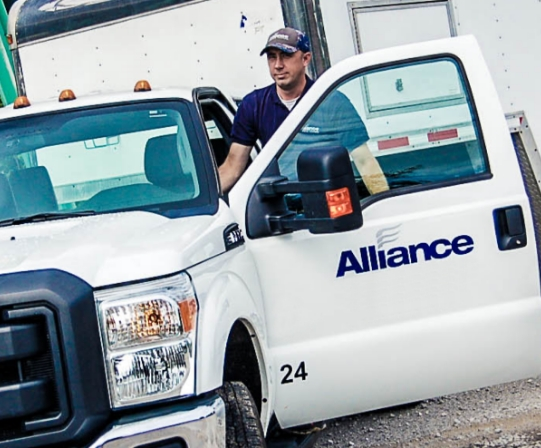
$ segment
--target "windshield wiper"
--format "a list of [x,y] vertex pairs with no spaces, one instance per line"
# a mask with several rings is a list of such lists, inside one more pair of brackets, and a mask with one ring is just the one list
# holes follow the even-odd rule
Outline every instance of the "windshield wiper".
[[0,221],[0,226],[5,226],[21,224],[25,223],[38,222],[50,220],[61,219],[65,219],[73,217],[88,216],[94,215],[97,213],[93,210],[82,210],[84,211],[68,212],[52,212],[40,213],[32,215],[21,217],[16,218],[12,218]]

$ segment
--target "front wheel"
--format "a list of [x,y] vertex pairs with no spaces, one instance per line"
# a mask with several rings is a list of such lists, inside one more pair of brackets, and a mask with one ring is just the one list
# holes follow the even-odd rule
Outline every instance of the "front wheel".
[[266,444],[259,416],[256,405],[250,392],[246,386],[240,382],[226,382],[218,392],[225,404],[226,418],[226,448],[266,448]]

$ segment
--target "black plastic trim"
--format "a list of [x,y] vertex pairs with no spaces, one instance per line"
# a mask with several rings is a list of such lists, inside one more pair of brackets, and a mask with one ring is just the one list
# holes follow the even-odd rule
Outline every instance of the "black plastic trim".
[[40,337],[39,329],[36,324],[24,324],[18,325],[0,326],[0,347],[4,347],[0,355],[0,362],[16,359],[22,359],[36,354],[43,348],[44,342]]
[[2,396],[2,407],[0,407],[0,419],[23,417],[37,413],[46,409],[51,400],[48,393],[49,386],[46,380],[41,379],[0,387],[0,396]]
[[53,312],[44,306],[38,306],[25,309],[6,310],[4,313],[6,321],[14,321],[39,317],[43,317],[46,323],[47,331],[51,352],[52,363],[54,368],[54,384],[57,395],[59,412],[55,415],[51,417],[37,420],[32,420],[25,422],[25,427],[26,431],[33,431],[63,424],[68,420],[70,413],[66,388],[64,381],[64,370],[61,355],[61,348]]
[[[192,93],[195,105],[198,105],[200,101],[210,99],[216,100],[225,107],[228,111],[234,115],[236,112],[224,94],[218,89],[214,87],[195,87]],[[198,108],[199,112],[202,112],[200,108]]]
[[526,231],[524,217],[521,205],[511,205],[511,206],[495,209],[493,212],[495,231],[498,247],[500,251],[504,251],[522,248],[527,246],[528,241]]
[[[63,271],[51,269],[0,275],[0,324],[12,327],[30,324],[40,325],[42,337],[48,342],[46,355],[48,359],[46,372],[32,370],[34,362],[32,357],[22,361],[0,361],[0,371],[13,362],[19,363],[17,384],[36,380],[48,381],[47,392],[54,397],[46,396],[35,405],[39,412],[8,420],[15,429],[12,433],[0,432],[0,448],[31,448],[41,446],[58,446],[66,443],[75,444],[84,439],[95,436],[106,424],[111,415],[93,291],[90,285],[78,278]],[[18,408],[26,415],[33,405],[27,394],[20,393],[24,403]],[[1,388],[8,385],[0,383],[0,402],[5,403]],[[6,427],[7,421],[1,420],[0,426]],[[35,390],[39,390],[40,386],[34,384]],[[5,349],[0,345],[0,354]],[[40,410],[42,406],[46,406],[45,411]]]

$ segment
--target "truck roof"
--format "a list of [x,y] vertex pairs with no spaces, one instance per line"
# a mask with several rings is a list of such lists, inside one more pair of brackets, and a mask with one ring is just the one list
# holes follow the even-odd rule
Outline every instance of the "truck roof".
[[56,99],[32,102],[32,97],[28,98],[31,106],[15,109],[12,104],[0,109],[0,119],[24,116],[50,112],[61,111],[76,108],[105,105],[113,103],[118,103],[162,99],[182,99],[192,102],[192,88],[168,88],[166,89],[157,89],[146,92],[136,92],[132,91],[108,93],[91,94],[78,97],[76,91],[74,92],[76,99],[69,101],[60,101]]

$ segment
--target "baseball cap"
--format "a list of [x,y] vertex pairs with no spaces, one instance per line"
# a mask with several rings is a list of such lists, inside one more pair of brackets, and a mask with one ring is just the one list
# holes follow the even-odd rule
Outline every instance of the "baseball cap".
[[310,45],[308,37],[301,31],[288,27],[273,32],[269,37],[265,48],[261,51],[260,56],[267,52],[271,48],[276,48],[287,53],[293,53],[299,50],[303,52],[310,52]]

